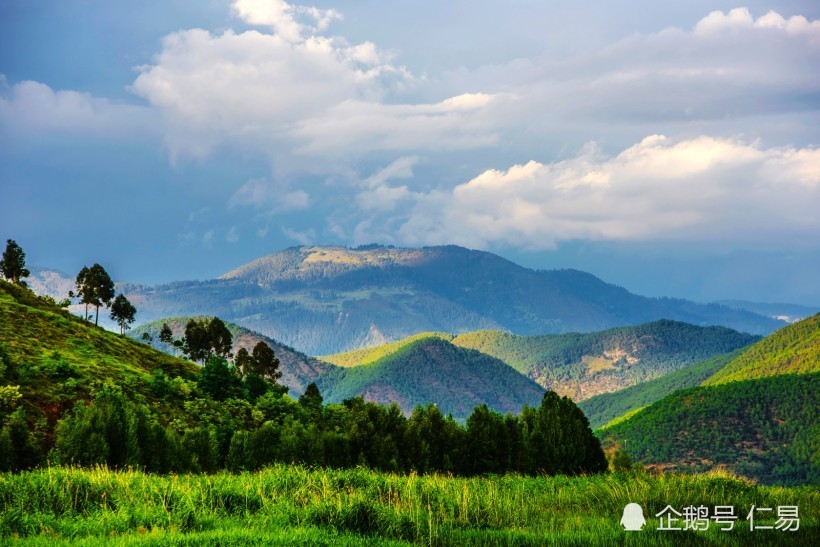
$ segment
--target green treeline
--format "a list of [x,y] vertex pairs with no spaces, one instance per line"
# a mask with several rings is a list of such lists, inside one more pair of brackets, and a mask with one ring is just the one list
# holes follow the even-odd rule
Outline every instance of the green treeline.
[[[0,436],[0,470],[28,469],[45,463],[91,465],[104,464],[114,468],[134,467],[153,472],[205,472],[254,470],[279,462],[341,468],[359,466],[391,471],[443,472],[461,475],[515,472],[525,474],[569,474],[605,472],[607,461],[583,414],[572,401],[548,391],[539,408],[525,407],[520,416],[502,415],[482,406],[476,408],[463,427],[432,404],[417,408],[408,419],[395,404],[384,406],[354,398],[337,405],[326,405],[314,384],[297,401],[273,389],[252,402],[247,398],[231,397],[218,401],[203,391],[203,386],[157,374],[155,394],[162,399],[183,397],[188,389],[199,393],[183,402],[185,413],[167,423],[140,397],[131,400],[119,387],[109,384],[97,390],[90,402],[80,401],[57,423],[50,451],[45,449],[50,440],[28,430],[23,407],[6,415]],[[230,367],[224,359],[213,356],[203,369]]]

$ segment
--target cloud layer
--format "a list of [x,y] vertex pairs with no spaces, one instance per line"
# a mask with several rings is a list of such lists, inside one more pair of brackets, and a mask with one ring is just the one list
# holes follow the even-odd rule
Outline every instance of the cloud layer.
[[815,211],[820,200],[820,149],[764,148],[755,143],[707,137],[676,141],[655,134],[609,158],[592,145],[572,159],[551,163],[533,161],[504,170],[488,170],[449,191],[440,190],[412,195],[415,205],[398,230],[398,240],[410,244],[441,244],[454,242],[480,248],[500,244],[536,249],[553,248],[558,241],[576,240],[713,241],[777,242],[780,238],[797,237],[808,243],[820,230],[820,218]]

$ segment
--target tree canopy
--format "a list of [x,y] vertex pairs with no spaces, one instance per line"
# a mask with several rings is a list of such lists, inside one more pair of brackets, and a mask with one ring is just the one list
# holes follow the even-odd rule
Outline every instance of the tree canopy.
[[25,254],[20,246],[14,240],[8,239],[5,251],[4,251],[0,260],[0,272],[2,272],[3,277],[11,281],[12,283],[25,286],[24,278],[30,276],[30,271],[26,269]]

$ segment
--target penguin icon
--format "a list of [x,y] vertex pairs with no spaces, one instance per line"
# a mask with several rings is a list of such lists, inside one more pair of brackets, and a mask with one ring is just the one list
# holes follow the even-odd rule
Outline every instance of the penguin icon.
[[641,531],[642,528],[646,523],[643,513],[642,507],[636,503],[630,503],[625,506],[620,524],[624,527],[626,531]]

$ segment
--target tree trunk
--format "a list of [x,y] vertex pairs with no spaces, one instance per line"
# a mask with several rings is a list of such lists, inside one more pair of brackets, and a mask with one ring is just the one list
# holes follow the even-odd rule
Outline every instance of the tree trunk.
[[88,303],[85,303],[85,319],[87,322],[88,318]]
[[95,326],[98,326],[99,307],[99,305],[98,304],[96,307],[95,322]]

